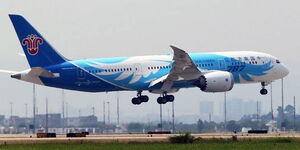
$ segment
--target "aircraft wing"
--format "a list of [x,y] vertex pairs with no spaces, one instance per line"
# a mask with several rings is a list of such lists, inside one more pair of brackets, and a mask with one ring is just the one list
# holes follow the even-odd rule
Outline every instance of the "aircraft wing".
[[163,83],[163,85],[161,89],[163,91],[169,91],[172,87],[174,83],[178,81],[182,81],[186,80],[187,81],[191,80],[195,80],[199,78],[201,76],[201,72],[194,63],[188,54],[183,50],[173,46],[170,46],[173,50],[174,51],[172,68],[167,76],[164,76],[155,80],[151,82],[150,87],[155,85],[159,83]]

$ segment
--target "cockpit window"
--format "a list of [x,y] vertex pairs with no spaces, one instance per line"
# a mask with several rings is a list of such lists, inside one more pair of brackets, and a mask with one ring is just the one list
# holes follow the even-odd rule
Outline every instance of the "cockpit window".
[[278,60],[276,60],[276,63],[280,64],[280,61]]

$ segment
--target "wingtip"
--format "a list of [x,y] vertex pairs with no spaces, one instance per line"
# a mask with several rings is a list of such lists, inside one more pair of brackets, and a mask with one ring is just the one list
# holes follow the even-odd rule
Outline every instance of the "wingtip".
[[171,48],[173,49],[174,48],[178,48],[172,45],[170,45]]
[[169,46],[174,50],[180,50],[178,47],[171,45]]
[[169,46],[174,50],[179,50],[183,51],[183,50],[175,46],[171,45]]

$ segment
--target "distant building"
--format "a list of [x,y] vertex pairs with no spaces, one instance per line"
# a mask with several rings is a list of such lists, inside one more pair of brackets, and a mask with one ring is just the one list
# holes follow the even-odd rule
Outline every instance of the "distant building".
[[206,120],[211,121],[212,117],[214,114],[214,102],[212,101],[200,101],[200,116],[202,120]]
[[[244,108],[243,110],[245,115],[248,114],[257,114],[257,101],[245,101],[244,104]],[[258,112],[260,115],[261,111],[262,103],[260,102],[258,102]]]
[[203,114],[213,114],[214,110],[214,102],[210,101],[200,101],[200,113]]
[[0,115],[0,126],[4,126],[5,120],[5,115]]
[[97,125],[98,121],[96,116],[92,115],[89,116],[75,117],[66,118],[66,126],[69,127],[97,127]]
[[[95,115],[88,116],[65,118],[65,126],[63,129],[62,125],[62,121],[61,114],[57,113],[52,113],[54,114],[48,114],[48,132],[53,132],[61,134],[72,132],[90,132],[91,134],[96,133],[103,133],[103,130]],[[29,126],[33,124],[33,118],[25,118],[17,116],[9,116],[11,117],[7,118],[6,119],[4,115],[0,115],[0,134],[17,134],[32,133],[32,128]],[[45,132],[46,124],[46,115],[44,114],[37,114],[35,117],[36,121],[35,124],[36,128],[36,132]]]
[[10,126],[11,126],[19,128],[28,128],[28,123],[29,125],[32,121],[32,118],[25,118],[17,116],[12,116],[8,119],[9,125]]
[[[227,120],[237,120],[241,119],[244,115],[257,114],[257,101],[245,101],[241,99],[234,99],[232,100],[228,100],[227,103]],[[258,110],[259,114],[261,112],[261,108],[262,106],[261,102],[258,102]],[[224,103],[222,107],[221,105],[221,112],[224,112]]]
[[[62,124],[61,114],[57,113],[52,113],[54,114],[48,114],[48,128],[59,128],[63,125]],[[46,127],[46,114],[39,114],[37,115],[36,116],[36,127]]]

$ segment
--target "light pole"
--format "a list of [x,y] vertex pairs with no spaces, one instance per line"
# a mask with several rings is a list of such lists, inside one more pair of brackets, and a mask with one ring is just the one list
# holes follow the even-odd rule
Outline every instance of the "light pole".
[[294,118],[293,116],[294,122],[294,131],[296,131],[296,126],[295,122],[296,118],[296,108],[295,95],[293,101],[294,99]]
[[92,106],[92,116],[95,116],[95,108],[96,107]]
[[46,96],[46,116],[45,114],[46,118],[46,131],[44,132],[48,133],[48,98]]
[[106,128],[106,117],[105,112],[106,114],[105,108],[105,104],[106,106],[105,101],[103,101],[103,125],[104,123],[103,128],[103,132],[105,132]]
[[107,102],[107,106],[108,116],[107,114],[108,120],[108,125],[110,125],[110,104],[109,106],[110,102]]
[[117,125],[119,125],[120,114],[119,113],[119,92],[117,92]]
[[226,92],[224,92],[224,127],[225,129],[224,130],[226,133],[227,129],[227,113],[226,115],[227,112],[227,108],[226,103],[227,99],[226,101],[227,97]]
[[172,123],[173,133],[175,133],[175,125],[174,112],[174,100],[172,103]]
[[271,106],[270,104],[271,109],[272,121],[274,120],[273,107],[273,93],[272,82],[270,85],[270,94],[271,102]]
[[33,133],[35,133],[35,129],[36,127],[35,128],[36,122],[36,97],[35,88],[35,84],[33,84]]
[[282,111],[281,122],[281,132],[284,128],[284,88],[283,90],[284,86],[283,77],[281,80],[281,90],[282,102],[282,106],[281,113]]
[[13,125],[12,121],[13,123],[12,115],[13,117],[13,102],[10,102],[10,125]]
[[25,118],[29,117],[28,116],[28,105],[29,104],[25,103]]
[[162,117],[162,104],[160,104],[160,122],[161,132],[163,130]]
[[64,91],[62,88],[62,94],[61,92],[62,96],[61,94],[62,98],[62,131],[64,134],[65,122],[65,100],[64,95]]
[[68,127],[68,103],[66,101],[66,115],[65,122],[65,126]]

